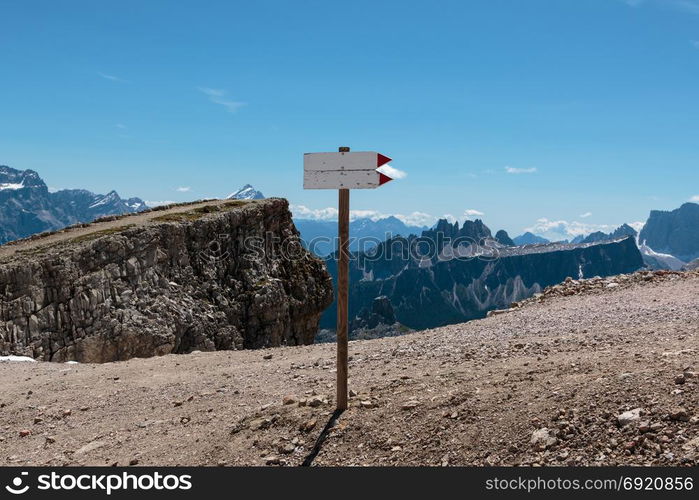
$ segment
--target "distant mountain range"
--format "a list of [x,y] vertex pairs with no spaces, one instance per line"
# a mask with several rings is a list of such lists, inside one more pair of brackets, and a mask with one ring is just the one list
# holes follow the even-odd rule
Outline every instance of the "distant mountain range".
[[[441,219],[434,228],[423,231],[419,237],[395,237],[366,252],[359,252],[350,262],[350,319],[375,316],[376,300],[381,299],[381,309],[392,313],[399,324],[415,329],[429,328],[484,317],[488,311],[507,307],[567,278],[579,279],[633,272],[645,265],[632,236],[627,236],[611,240],[577,244],[556,243],[509,246],[492,237],[490,230],[481,220],[467,221],[461,226]],[[336,309],[334,304],[322,315],[320,327],[334,329]],[[325,259],[330,273],[336,277],[336,253]]]
[[[639,233],[628,224],[624,224],[611,233],[596,232],[586,235],[575,236],[570,243],[586,243],[608,241],[625,236],[631,236],[635,238],[639,249],[647,266],[652,269],[667,269],[678,270],[684,268],[690,268],[697,265],[695,261],[699,258],[699,204],[688,202],[674,210],[668,211],[652,210],[647,221]],[[516,245],[525,245],[547,243],[546,239],[531,233],[526,233],[513,239]]]
[[18,170],[5,166],[0,166],[0,244],[32,235],[40,232],[57,230],[72,224],[87,222],[103,216],[135,212],[147,209],[146,203],[139,198],[122,199],[114,190],[104,195],[80,189],[71,189],[49,192],[48,187],[34,170]]
[[[0,244],[41,232],[56,230],[72,224],[87,222],[103,216],[143,211],[148,208],[141,198],[122,199],[114,190],[104,195],[81,189],[71,189],[49,192],[47,185],[35,171],[14,169],[7,166],[0,166]],[[597,232],[572,238],[571,244],[585,244],[613,241],[626,236],[634,238],[647,267],[654,269],[680,269],[699,258],[699,203],[686,203],[677,209],[670,211],[653,210],[639,235],[629,224],[624,224],[611,233]],[[389,216],[378,219],[360,218],[350,222],[350,251],[368,251],[386,240],[400,236],[420,235],[429,228],[406,224],[395,216]],[[319,256],[327,256],[336,250],[337,221],[295,218],[294,222],[307,246]],[[530,232],[512,238],[502,229],[492,238],[488,229],[488,237],[502,246],[533,246],[550,244],[548,239]],[[264,199],[264,195],[249,183],[229,195],[227,199]],[[463,227],[470,227],[470,220]]]
[[[350,222],[350,251],[367,250],[390,238],[398,235],[407,237],[412,234],[418,235],[427,228],[407,225],[399,219],[393,216],[373,220],[369,218],[359,218]],[[308,219],[293,219],[307,248],[319,256],[325,256],[335,251],[338,226],[336,221],[331,221]]]

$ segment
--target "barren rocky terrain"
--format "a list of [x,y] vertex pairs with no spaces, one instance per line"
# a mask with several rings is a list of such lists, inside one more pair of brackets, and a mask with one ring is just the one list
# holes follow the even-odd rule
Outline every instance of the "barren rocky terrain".
[[[313,465],[613,465],[622,464],[697,465],[699,461],[699,273],[656,272],[564,283],[503,313],[485,319],[391,338],[350,343],[351,406],[331,431]],[[333,344],[255,350],[207,352],[100,364],[73,364],[38,362],[0,362],[0,465],[246,465],[299,465],[308,454],[334,408],[334,348]]]

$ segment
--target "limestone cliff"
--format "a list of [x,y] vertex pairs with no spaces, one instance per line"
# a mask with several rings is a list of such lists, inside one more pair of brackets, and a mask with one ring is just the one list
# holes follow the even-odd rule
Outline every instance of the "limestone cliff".
[[285,199],[271,199],[256,201],[220,200],[167,208],[129,216],[113,217],[85,226],[79,226],[0,247],[0,353],[28,355],[38,359],[56,361],[103,362],[198,350],[236,349],[313,343],[321,312],[332,301],[332,282],[321,261],[302,249]]

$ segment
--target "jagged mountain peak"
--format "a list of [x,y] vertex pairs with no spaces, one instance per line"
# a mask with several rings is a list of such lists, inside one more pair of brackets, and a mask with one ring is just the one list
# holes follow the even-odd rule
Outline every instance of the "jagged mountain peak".
[[262,192],[257,190],[250,184],[245,184],[243,187],[232,193],[227,196],[226,199],[237,199],[241,200],[258,199],[264,199],[265,197]]

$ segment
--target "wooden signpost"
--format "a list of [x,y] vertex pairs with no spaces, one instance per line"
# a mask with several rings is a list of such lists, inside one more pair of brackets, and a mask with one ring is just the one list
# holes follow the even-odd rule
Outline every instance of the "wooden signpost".
[[337,344],[337,410],[347,410],[348,400],[348,297],[349,279],[349,207],[350,189],[370,189],[379,187],[392,179],[376,169],[392,160],[377,152],[350,152],[350,147],[340,147],[338,153],[308,153],[304,155],[304,189],[339,189],[338,235],[339,239],[337,273],[337,324],[336,328]]

